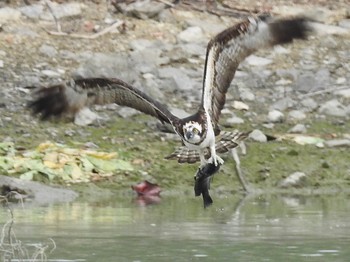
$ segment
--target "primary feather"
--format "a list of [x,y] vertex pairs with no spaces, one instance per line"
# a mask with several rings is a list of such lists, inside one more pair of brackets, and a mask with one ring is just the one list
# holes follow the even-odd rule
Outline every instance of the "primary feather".
[[46,119],[51,116],[60,116],[64,114],[75,114],[83,108],[89,106],[96,104],[108,104],[115,103],[124,106],[131,107],[139,111],[157,118],[163,122],[172,123],[178,119],[170,113],[166,106],[155,100],[146,94],[121,80],[114,78],[89,78],[85,79],[72,80],[62,84],[51,86],[47,88],[41,88],[35,92],[36,99],[27,104],[35,114],[41,114],[42,119]]
[[225,103],[227,91],[239,65],[245,58],[259,49],[270,47],[275,45],[288,43],[296,39],[305,39],[311,30],[306,19],[301,17],[273,20],[269,17],[265,16],[261,16],[255,18],[251,17],[240,23],[223,31],[217,35],[208,43],[207,50],[203,83],[202,101],[201,105],[209,114],[212,122],[215,127],[218,123],[220,115]]

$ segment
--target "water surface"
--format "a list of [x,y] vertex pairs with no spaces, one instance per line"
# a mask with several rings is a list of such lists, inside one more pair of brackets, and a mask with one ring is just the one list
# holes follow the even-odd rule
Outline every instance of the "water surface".
[[[51,246],[46,251],[48,258],[57,261],[69,260],[82,261],[348,261],[350,256],[350,210],[349,195],[331,196],[290,196],[264,195],[240,199],[238,195],[221,197],[214,196],[214,205],[204,211],[201,199],[190,196],[174,197],[163,197],[158,205],[141,206],[130,197],[116,198],[108,201],[92,203],[78,202],[40,207],[23,207],[18,206],[14,208],[15,223],[13,227],[16,237],[25,245],[40,244]],[[3,226],[10,217],[9,212],[3,207],[0,211],[0,225]],[[53,245],[50,239],[54,240],[56,247],[51,254],[49,251]]]

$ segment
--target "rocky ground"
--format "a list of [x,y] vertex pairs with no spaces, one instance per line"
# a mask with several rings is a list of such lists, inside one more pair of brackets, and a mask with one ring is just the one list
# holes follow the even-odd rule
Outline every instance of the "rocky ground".
[[[255,130],[253,137],[247,142],[248,154],[242,157],[242,167],[248,181],[256,187],[271,189],[291,186],[288,180],[292,174],[299,181],[292,186],[312,190],[323,188],[347,190],[350,184],[349,148],[350,144],[350,50],[350,8],[346,1],[277,1],[273,6],[270,1],[238,1],[224,1],[216,8],[212,5],[205,6],[202,1],[180,1],[179,5],[167,1],[119,1],[125,3],[117,4],[113,1],[63,1],[57,2],[33,1],[28,5],[21,1],[1,2],[0,15],[0,141],[12,141],[20,148],[33,148],[42,141],[49,140],[79,146],[89,142],[106,151],[113,150],[137,167],[135,172],[122,173],[110,180],[98,183],[102,186],[113,184],[112,188],[129,188],[130,184],[145,179],[153,180],[165,188],[187,188],[190,192],[197,166],[179,164],[162,159],[178,145],[178,140],[171,134],[162,133],[158,128],[157,121],[130,109],[112,105],[93,108],[99,117],[89,112],[80,119],[75,119],[76,124],[66,121],[41,122],[30,114],[25,106],[30,97],[31,87],[52,84],[75,77],[117,77],[132,84],[165,103],[180,117],[193,111],[199,104],[206,44],[212,36],[238,21],[249,12],[269,11],[276,15],[285,16],[303,13],[312,18],[315,32],[308,40],[257,52],[241,64],[230,89],[221,123],[226,129]],[[216,190],[239,190],[238,183],[234,176],[233,161],[226,157],[227,162],[214,182]],[[286,138],[282,141],[265,143],[265,134]]]

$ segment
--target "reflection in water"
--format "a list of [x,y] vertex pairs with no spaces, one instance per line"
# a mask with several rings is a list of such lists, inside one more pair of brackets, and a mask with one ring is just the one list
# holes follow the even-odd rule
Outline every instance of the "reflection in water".
[[[14,209],[16,221],[14,228],[18,239],[25,243],[35,243],[44,242],[52,237],[58,248],[48,257],[52,259],[82,259],[88,261],[193,261],[201,260],[214,261],[347,261],[350,255],[350,224],[348,220],[350,212],[349,196],[317,196],[312,197],[294,196],[262,195],[240,199],[236,196],[216,197],[215,205],[205,210],[197,199],[186,197],[162,197],[162,201],[159,205],[140,206],[130,199],[114,199],[108,202],[88,203],[75,202],[67,204],[25,209],[19,207]],[[0,212],[0,225],[4,224],[8,218],[7,211],[3,208]]]
[[136,203],[140,206],[145,206],[153,204],[159,204],[161,200],[160,195],[161,190],[159,186],[150,182],[146,180],[136,185],[131,186],[132,190],[136,192],[138,196],[135,200],[135,204]]

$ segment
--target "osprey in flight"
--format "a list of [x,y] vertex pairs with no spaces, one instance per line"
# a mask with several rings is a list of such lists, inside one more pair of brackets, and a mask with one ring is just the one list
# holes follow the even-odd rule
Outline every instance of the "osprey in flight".
[[[224,152],[237,146],[247,135],[246,133],[229,133],[221,132],[222,139],[218,140],[216,138],[220,133],[218,122],[225,103],[226,94],[238,66],[245,58],[259,49],[291,42],[295,39],[306,39],[309,30],[309,26],[305,18],[291,18],[275,20],[265,15],[258,17],[251,17],[223,31],[211,39],[207,46],[201,102],[197,112],[190,116],[181,119],[172,114],[165,105],[127,83],[115,78],[94,78],[73,80],[63,84],[42,88],[36,92],[36,98],[30,102],[29,106],[35,114],[40,114],[42,119],[46,119],[52,116],[59,116],[65,113],[75,114],[84,107],[96,104],[102,104],[115,103],[122,106],[130,107],[157,118],[164,123],[170,123],[185,145],[181,152],[176,152],[171,156],[179,158],[179,162],[194,162],[200,159],[202,167],[208,163],[212,163],[216,166],[224,162],[216,152]],[[189,158],[180,158],[184,151]]]

